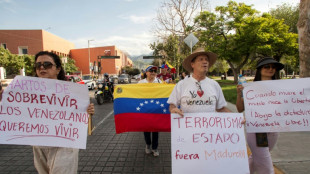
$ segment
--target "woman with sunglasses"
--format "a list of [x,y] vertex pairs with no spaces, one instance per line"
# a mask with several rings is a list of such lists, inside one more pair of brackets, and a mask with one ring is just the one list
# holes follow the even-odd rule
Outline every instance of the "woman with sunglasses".
[[[250,173],[252,174],[256,172],[259,174],[274,174],[274,170],[270,152],[273,148],[278,138],[278,133],[247,133],[247,142],[250,148],[252,153],[249,157]],[[269,57],[262,59],[258,61],[256,68],[257,69],[254,81],[273,80],[279,79],[279,71],[284,68],[284,65]],[[244,112],[244,104],[242,96],[243,85],[237,85],[237,98],[236,105],[238,112]]]
[[[57,174],[61,173],[70,174],[76,174],[78,169],[78,157],[79,149],[59,147],[35,146],[33,148],[34,159],[34,163],[35,167],[40,174],[47,173],[52,174],[50,173]],[[41,78],[45,78],[59,80],[65,80],[65,73],[60,60],[59,56],[51,52],[41,51],[35,55],[35,76]],[[88,114],[94,114],[94,105],[90,104],[87,109]]]
[[[151,154],[152,152],[155,157],[159,156],[158,145],[158,141],[159,133],[157,132],[144,132],[144,136],[146,144],[145,153],[147,154]],[[145,70],[145,78],[139,81],[138,83],[162,83],[162,81],[157,78],[157,67],[152,65],[149,65]]]

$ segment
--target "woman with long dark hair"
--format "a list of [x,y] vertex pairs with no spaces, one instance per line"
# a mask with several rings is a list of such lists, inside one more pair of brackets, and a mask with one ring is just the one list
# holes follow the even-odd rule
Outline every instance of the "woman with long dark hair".
[[[249,157],[250,173],[252,174],[256,172],[259,174],[274,174],[274,170],[270,152],[273,148],[277,141],[278,137],[278,132],[272,132],[267,133],[246,133],[247,138],[247,142],[250,148],[252,153]],[[267,57],[258,61],[256,68],[257,69],[254,81],[275,80],[279,79],[279,71],[284,68],[284,65],[280,63],[272,58]],[[238,84],[237,89],[237,98],[236,105],[238,112],[244,112],[244,103],[242,95],[243,86]]]
[[[78,157],[79,149],[71,148],[59,147],[37,146],[33,146],[34,162],[35,167],[39,174],[51,173],[55,174],[57,173],[76,174],[78,169]],[[41,51],[35,55],[35,67],[34,65],[35,76],[40,78],[44,78],[60,80],[65,80],[65,73],[61,63],[60,57],[52,52],[45,51]],[[87,109],[88,114],[94,114],[94,105],[90,104]]]

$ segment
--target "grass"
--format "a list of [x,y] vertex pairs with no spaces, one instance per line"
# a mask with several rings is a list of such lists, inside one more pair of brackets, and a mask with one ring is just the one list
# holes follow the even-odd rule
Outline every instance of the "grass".
[[236,104],[237,93],[236,86],[232,80],[215,80],[218,82],[222,89],[224,96],[226,100],[227,101],[231,103]]

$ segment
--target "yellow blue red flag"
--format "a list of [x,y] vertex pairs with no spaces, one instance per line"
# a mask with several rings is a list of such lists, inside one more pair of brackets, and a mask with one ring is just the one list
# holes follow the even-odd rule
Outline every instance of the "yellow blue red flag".
[[141,84],[117,85],[114,91],[114,117],[115,121],[116,133],[129,132],[170,132],[171,130],[170,119],[169,104],[166,103],[175,85],[173,84],[142,83]]

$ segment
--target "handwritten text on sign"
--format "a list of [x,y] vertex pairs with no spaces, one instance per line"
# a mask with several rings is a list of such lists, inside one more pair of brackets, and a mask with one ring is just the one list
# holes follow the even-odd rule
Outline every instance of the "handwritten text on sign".
[[86,111],[89,104],[89,99],[87,86],[63,81],[41,78],[17,76],[7,87],[3,93],[2,100],[0,107],[0,144],[11,144],[34,145],[66,147],[70,147],[84,149],[86,148],[87,131],[88,121],[88,115]]
[[249,173],[247,152],[243,126],[241,123],[244,118],[242,114],[236,113],[185,113],[184,119],[176,114],[171,114],[171,134],[172,156],[172,174],[187,174],[189,173],[202,174],[209,173],[207,174],[229,173],[242,174]]
[[276,80],[262,81],[244,84],[245,87],[243,91],[245,110],[247,132],[277,132],[300,131],[310,131],[310,78],[304,78],[302,79]]

